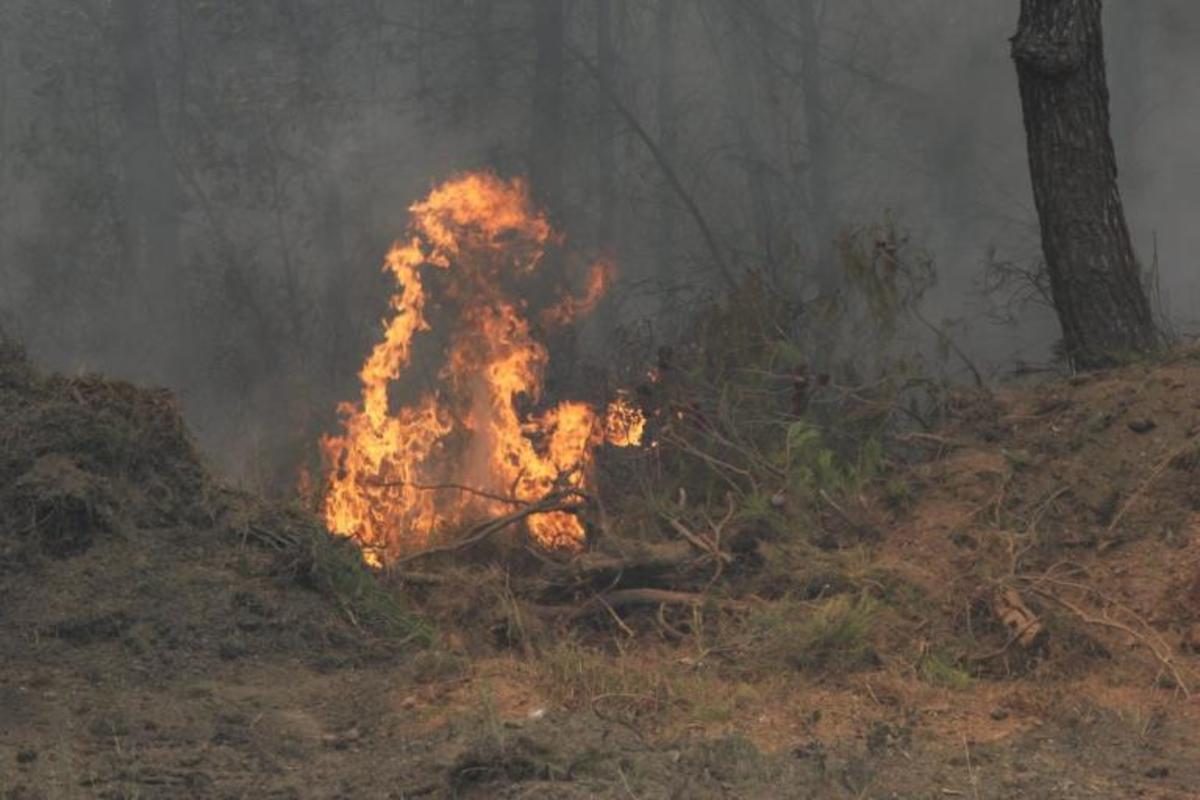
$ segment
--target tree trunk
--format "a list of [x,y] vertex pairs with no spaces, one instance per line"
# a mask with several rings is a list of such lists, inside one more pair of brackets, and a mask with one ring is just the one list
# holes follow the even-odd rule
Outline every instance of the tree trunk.
[[145,0],[118,0],[114,5],[116,28],[115,45],[121,66],[120,108],[124,126],[123,158],[127,205],[126,212],[131,231],[136,274],[150,308],[156,309],[161,321],[180,320],[185,289],[180,284],[180,224],[182,192],[177,180],[174,160],[163,129],[148,18],[149,8]]
[[562,190],[564,92],[563,80],[565,67],[565,16],[563,0],[532,0],[534,19],[534,35],[536,54],[533,83],[532,128],[530,160],[530,180],[533,192],[538,201],[554,215],[561,214]]
[[3,275],[5,270],[11,262],[8,257],[9,246],[8,227],[8,219],[9,199],[13,194],[8,184],[9,179],[8,106],[8,78],[9,72],[7,39],[6,32],[0,32],[0,266],[0,275]]
[[725,50],[730,58],[723,66],[728,115],[736,133],[749,206],[749,226],[753,232],[760,267],[773,274],[776,263],[776,219],[768,177],[772,168],[760,138],[765,116],[761,110],[759,87],[767,81],[766,59],[762,57],[762,49],[765,45],[755,28],[766,14],[760,0],[752,0],[743,4],[720,4],[726,16],[727,33],[720,37],[710,27],[710,41],[715,52],[720,56],[723,42],[729,42]]
[[822,296],[831,296],[837,291],[839,274],[834,258],[835,215],[830,177],[832,154],[820,53],[821,37],[815,6],[817,0],[799,0],[801,80],[808,154],[808,203],[813,242],[810,252],[814,261],[816,281]]
[[1117,185],[1117,170],[1110,128],[1101,21],[1101,0],[1022,0],[1018,30],[1012,41],[1012,54],[1017,68],[1035,202],[1040,220],[1042,244],[1054,302],[1063,331],[1066,356],[1077,369],[1091,369],[1113,364],[1123,355],[1153,350],[1160,342],[1132,246]]
[[[675,97],[676,51],[676,0],[658,0],[655,21],[655,34],[657,59],[656,110],[659,147],[671,158],[675,158],[678,141],[677,111]],[[675,220],[675,196],[669,184],[663,180],[659,192],[658,207],[658,237],[657,246],[658,274],[665,288],[672,289],[675,278],[674,260]]]
[[611,0],[596,0],[598,81],[601,85],[596,99],[597,199],[599,209],[597,223],[597,244],[602,251],[610,254],[613,246],[616,193],[615,171],[616,116],[607,95],[616,89],[616,53],[611,14]]
[[[344,192],[331,152],[334,141],[333,124],[343,106],[335,105],[337,94],[335,80],[329,71],[330,58],[336,47],[336,34],[331,17],[285,6],[280,11],[281,27],[288,37],[296,61],[295,102],[297,107],[307,111],[298,127],[304,137],[292,147],[306,145],[311,154],[310,162],[316,166],[306,186],[314,201],[313,245],[325,268],[323,312],[326,316],[327,349],[324,354],[328,373],[335,378],[354,357],[352,311],[350,307],[346,252]],[[298,320],[303,311],[296,307],[289,309],[289,315]],[[280,253],[286,257],[288,242],[280,243]],[[293,295],[299,297],[299,288],[293,288]],[[287,285],[295,287],[294,279]]]

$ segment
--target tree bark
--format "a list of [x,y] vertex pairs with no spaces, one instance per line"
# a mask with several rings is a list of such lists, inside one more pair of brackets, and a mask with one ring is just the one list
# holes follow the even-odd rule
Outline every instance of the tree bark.
[[1019,81],[1034,197],[1040,221],[1042,245],[1056,310],[1062,327],[1066,355],[1076,369],[1095,369],[1113,364],[1126,354],[1153,351],[1160,342],[1132,246],[1117,185],[1117,166],[1111,137],[1101,21],[1101,0],[1022,0],[1018,30],[1011,43]]
[[829,296],[837,292],[839,274],[834,258],[835,212],[830,176],[832,154],[820,51],[821,39],[816,10],[816,0],[799,0],[801,76],[806,135],[809,155],[808,184],[808,203],[814,244],[810,249],[814,262],[816,279],[821,295]]
[[554,215],[561,214],[562,190],[564,93],[563,79],[565,67],[565,13],[563,0],[532,0],[536,56],[534,68],[530,168],[530,181],[535,198]]
[[13,195],[8,185],[9,173],[8,110],[8,80],[9,70],[8,59],[7,32],[0,32],[0,264],[6,265],[0,268],[0,276],[11,262],[8,257],[9,246],[8,227],[9,198]]
[[615,171],[616,117],[606,94],[615,91],[616,53],[611,14],[611,0],[596,0],[597,63],[599,74],[600,90],[597,96],[596,146],[597,150],[597,200],[599,207],[597,223],[597,243],[601,250],[610,253],[613,248],[616,193]]
[[[172,152],[162,122],[149,17],[151,6],[144,0],[118,0],[112,5],[115,26],[113,43],[120,66],[119,102],[124,138],[121,154],[124,176],[124,218],[140,299],[154,329],[166,331],[188,318],[184,312],[186,289],[182,284],[180,233],[183,199]],[[176,366],[176,354],[168,348],[158,350],[161,370],[169,371]],[[169,336],[160,345],[179,342]]]
[[[670,157],[674,159],[678,141],[677,109],[675,100],[676,52],[676,0],[658,0],[655,19],[655,33],[657,62],[656,91],[656,117],[659,147]],[[658,236],[657,247],[658,273],[664,287],[671,288],[675,281],[675,194],[665,180],[660,186],[658,202]]]
[[726,17],[727,30],[721,35],[710,27],[709,36],[714,51],[719,58],[724,49],[730,58],[722,65],[728,114],[737,137],[739,154],[749,203],[749,226],[753,232],[760,267],[773,274],[777,259],[776,215],[768,178],[771,171],[770,159],[760,139],[764,119],[759,98],[759,88],[769,80],[762,52],[764,46],[762,21],[767,13],[760,0],[750,0],[744,3],[719,4]]
[[[662,173],[663,177],[694,222],[712,258],[718,273],[731,293],[737,290],[738,282],[725,259],[712,229],[693,196],[688,191],[675,171],[668,157],[632,111],[615,93],[610,93],[609,99],[630,130],[644,145]],[[572,51],[577,62],[599,83],[599,73],[597,67],[576,51]]]

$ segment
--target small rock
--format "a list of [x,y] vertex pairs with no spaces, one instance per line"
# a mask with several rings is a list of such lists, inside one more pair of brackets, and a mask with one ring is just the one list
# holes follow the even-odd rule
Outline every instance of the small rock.
[[28,764],[37,760],[38,756],[37,752],[32,749],[25,749],[19,751],[16,756],[16,759],[19,764]]
[[1129,429],[1135,433],[1142,434],[1147,433],[1155,429],[1157,425],[1152,419],[1146,418],[1131,420],[1128,424]]
[[417,697],[413,695],[409,695],[402,700],[399,705],[401,709],[411,709],[416,707],[418,703]]

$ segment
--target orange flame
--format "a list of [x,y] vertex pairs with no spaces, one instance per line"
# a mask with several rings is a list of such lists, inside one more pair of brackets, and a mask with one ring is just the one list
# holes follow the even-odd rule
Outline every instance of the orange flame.
[[[539,405],[549,352],[532,334],[521,305],[507,298],[502,281],[533,272],[556,235],[543,214],[533,208],[523,180],[504,181],[490,173],[470,173],[453,178],[410,207],[409,239],[394,244],[384,264],[398,284],[382,337],[360,370],[361,400],[339,405],[343,432],[321,439],[329,473],[322,507],[328,529],[358,541],[370,563],[379,565],[401,553],[426,547],[438,533],[462,524],[468,517],[501,514],[560,490],[590,488],[593,450],[607,439],[618,447],[637,443],[630,427],[618,437],[607,413],[604,423],[587,403],[565,402],[539,412],[524,410]],[[455,311],[438,392],[429,392],[396,409],[389,390],[411,364],[416,335],[433,329],[426,317],[426,279],[434,281]],[[568,510],[530,516],[527,525],[534,542],[548,549],[578,550],[586,537],[582,521]],[[593,267],[584,298],[566,298],[543,312],[542,319],[564,324],[596,307],[613,275],[613,265],[601,261]]]
[[566,296],[553,306],[544,310],[541,316],[543,323],[548,326],[564,326],[571,323],[577,318],[591,312],[603,297],[616,274],[615,265],[606,260],[598,260],[591,267],[584,296],[580,298]]
[[642,444],[646,423],[646,419],[642,410],[632,404],[624,392],[619,392],[617,398],[610,403],[606,411],[605,424],[605,436],[608,442],[616,446],[623,447],[638,446]]

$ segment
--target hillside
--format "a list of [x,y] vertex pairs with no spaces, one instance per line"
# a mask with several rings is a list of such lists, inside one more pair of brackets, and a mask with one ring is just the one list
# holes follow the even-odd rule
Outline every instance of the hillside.
[[[1194,739],[1200,718],[1200,432],[1200,362],[1195,353],[1045,385],[957,397],[937,432],[907,437],[908,459],[839,505],[836,543],[802,548],[764,539],[729,567],[740,598],[691,608],[691,626],[641,608],[536,627],[514,576],[479,558],[380,583],[304,514],[222,489],[206,474],[168,394],[92,377],[44,377],[5,342],[0,364],[0,790],[1,798],[410,797],[1194,797],[1200,774]],[[498,626],[520,624],[522,636],[502,636]]]

